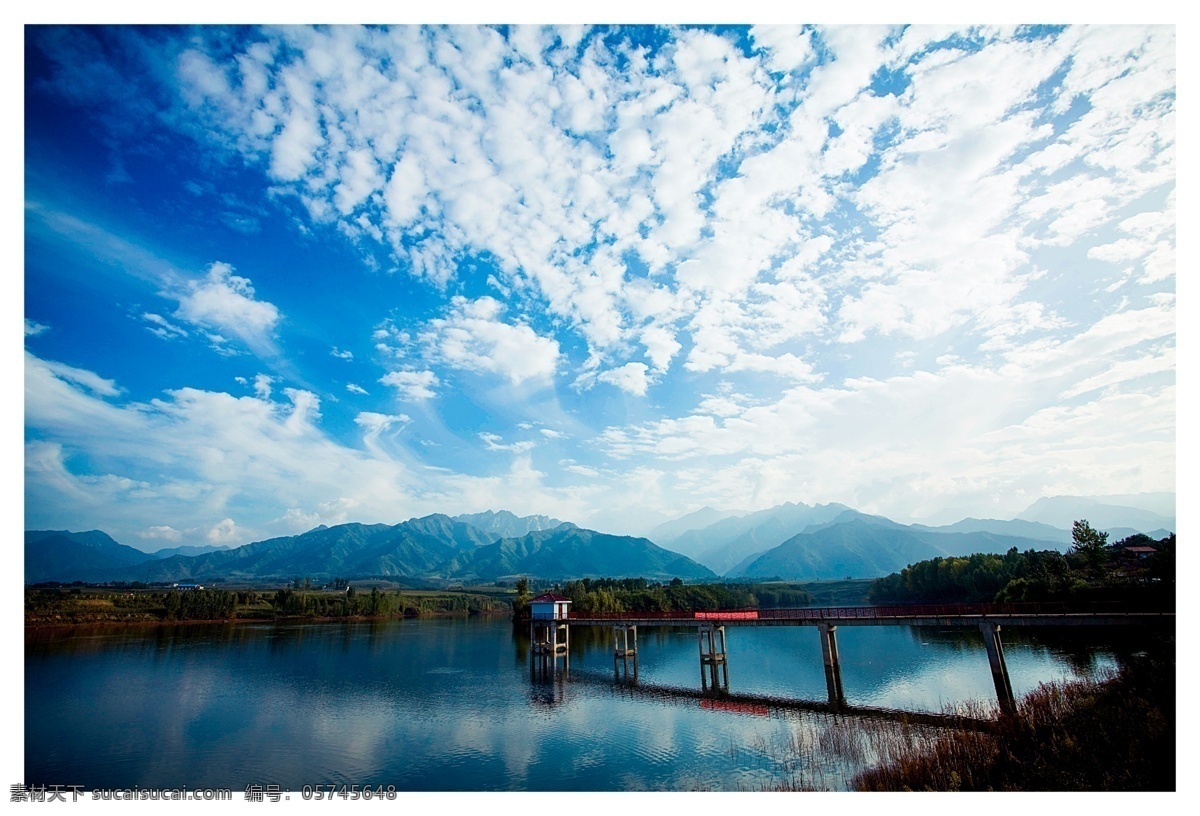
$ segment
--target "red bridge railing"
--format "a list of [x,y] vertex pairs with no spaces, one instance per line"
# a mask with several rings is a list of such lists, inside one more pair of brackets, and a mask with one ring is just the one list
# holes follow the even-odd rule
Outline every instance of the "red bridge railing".
[[703,610],[699,611],[640,611],[593,613],[569,612],[568,620],[638,620],[687,621],[703,620],[722,621],[753,620],[801,620],[892,619],[942,617],[1052,615],[1085,614],[1130,614],[1136,612],[1161,612],[1174,610],[1146,610],[1103,604],[1072,604],[1047,602],[1037,603],[928,604],[774,609]]

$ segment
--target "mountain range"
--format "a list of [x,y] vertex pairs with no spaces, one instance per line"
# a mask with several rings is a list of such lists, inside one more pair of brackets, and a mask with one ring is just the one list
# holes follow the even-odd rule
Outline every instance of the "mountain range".
[[[121,545],[99,531],[84,533],[26,531],[26,583],[85,581],[195,582],[222,579],[244,581],[306,577],[322,580],[338,577],[384,577],[416,585],[471,581],[488,582],[525,575],[548,579],[616,576],[665,581],[713,579],[717,575],[692,560],[663,549],[644,538],[608,535],[563,522],[544,530],[553,520],[543,516],[521,517],[506,512],[452,518],[440,513],[392,525],[351,523],[328,527],[323,525],[299,535],[273,538],[236,548],[192,556],[176,555],[164,559]],[[478,527],[460,518],[472,518],[492,530]],[[493,531],[528,532],[507,537]]]
[[318,527],[298,535],[272,538],[232,549],[181,547],[149,553],[120,544],[101,531],[25,531],[25,582],[138,581],[148,582],[239,581],[381,577],[415,586],[470,582],[484,583],[524,576],[553,580],[589,577],[642,577],[652,580],[768,579],[805,580],[881,577],[923,559],[1011,549],[1067,549],[1071,542],[1070,526],[1052,523],[1069,517],[1110,522],[1110,542],[1140,531],[1159,539],[1174,529],[1173,507],[1155,493],[1158,508],[1172,511],[1167,515],[1130,504],[1138,497],[1118,497],[1122,505],[1071,497],[1043,498],[1014,520],[970,519],[939,527],[901,524],[835,503],[811,506],[794,502],[740,516],[707,508],[654,528],[647,537],[610,535],[541,515],[519,517],[507,510],[451,516],[435,514],[391,525],[352,523]]
[[903,525],[880,516],[867,515],[838,503],[811,506],[794,502],[743,515],[730,514],[710,524],[697,524],[685,530],[679,526],[659,525],[649,536],[660,546],[683,553],[728,578],[830,579],[851,577],[877,577],[895,572],[916,561],[979,552],[1003,553],[1009,549],[1069,549],[1073,520],[1088,519],[1096,528],[1107,530],[1113,542],[1139,531],[1159,540],[1175,528],[1173,493],[1098,498],[1058,497],[1038,500],[1014,520],[968,518],[945,526]]

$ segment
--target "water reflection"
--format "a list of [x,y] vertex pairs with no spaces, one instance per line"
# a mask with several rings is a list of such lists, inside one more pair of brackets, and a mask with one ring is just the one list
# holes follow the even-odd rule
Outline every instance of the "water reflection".
[[[870,761],[873,749],[852,746],[875,728],[869,716],[771,704],[769,699],[825,701],[826,685],[817,632],[807,627],[728,628],[729,692],[723,701],[702,696],[696,629],[639,629],[636,683],[614,683],[613,632],[604,628],[572,630],[568,655],[541,673],[532,662],[528,633],[504,620],[445,619],[417,621],[111,627],[27,631],[26,635],[26,783],[97,787],[178,786],[244,789],[246,785],[391,784],[402,790],[731,790],[787,785],[838,787],[855,763]],[[940,712],[945,705],[969,707],[993,700],[994,691],[978,631],[845,626],[837,631],[846,697],[850,707]],[[1083,632],[1028,634],[1005,630],[1005,649],[1018,695],[1044,680],[1088,674],[1114,666],[1134,643]],[[684,690],[674,695],[646,693],[653,686]]]

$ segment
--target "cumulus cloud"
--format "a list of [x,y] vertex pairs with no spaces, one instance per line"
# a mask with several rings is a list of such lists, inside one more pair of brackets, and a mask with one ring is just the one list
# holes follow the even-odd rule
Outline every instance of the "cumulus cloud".
[[428,352],[453,367],[475,372],[499,374],[515,386],[530,380],[547,380],[553,377],[559,360],[559,345],[555,339],[539,335],[526,323],[509,324],[501,319],[504,305],[489,296],[473,301],[458,295],[451,300],[448,316],[431,320],[420,338]]
[[244,539],[244,535],[239,530],[235,522],[229,518],[225,518],[207,531],[205,535],[206,540],[211,544],[216,545],[228,545]]
[[614,385],[623,391],[634,396],[644,396],[649,384],[647,377],[648,368],[644,363],[631,362],[619,368],[602,372],[596,377],[600,381]]
[[433,388],[440,383],[439,378],[430,370],[419,371],[405,370],[391,371],[378,381],[384,384],[396,388],[399,392],[402,399],[413,402],[422,402],[432,399],[436,394]]
[[[288,507],[316,508],[332,496],[349,495],[359,502],[362,519],[394,522],[416,507],[411,478],[402,460],[334,442],[320,427],[319,401],[309,392],[286,388],[283,401],[182,388],[146,403],[112,404],[120,389],[109,383],[97,392],[86,385],[101,378],[30,355],[26,364],[27,426],[55,437],[53,445],[38,444],[26,452],[27,499],[33,501],[31,523],[44,511],[51,495],[76,497],[80,519],[103,507],[115,534],[135,535],[146,528],[140,517],[169,518],[174,529],[198,529],[213,543],[245,543],[263,535]],[[364,417],[367,434],[403,423],[404,416]],[[86,471],[76,471],[86,461]]]
[[188,283],[186,292],[179,299],[179,305],[174,317],[215,331],[210,337],[223,344],[226,334],[240,339],[253,350],[260,353],[271,347],[271,336],[282,316],[272,303],[257,300],[250,280],[233,274],[233,267],[220,261],[211,264],[205,277]]

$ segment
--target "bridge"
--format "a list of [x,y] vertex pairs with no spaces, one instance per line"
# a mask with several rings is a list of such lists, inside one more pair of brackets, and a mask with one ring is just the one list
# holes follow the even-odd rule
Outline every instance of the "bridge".
[[571,626],[612,626],[614,638],[614,671],[619,679],[622,670],[636,682],[638,666],[637,628],[642,627],[695,627],[698,632],[702,690],[728,693],[728,657],[726,628],[738,626],[813,626],[818,628],[830,707],[846,708],[836,634],[839,626],[904,625],[942,627],[976,627],[981,630],[1001,713],[1015,713],[1015,701],[1007,670],[1000,633],[1003,627],[1056,626],[1174,626],[1174,611],[1132,611],[1105,605],[1069,605],[1058,603],[894,605],[782,609],[601,613],[578,613],[569,611],[569,601],[559,596],[544,596],[531,602],[530,632],[534,658],[555,667],[558,656],[568,660],[569,632]]

